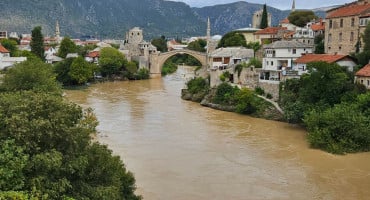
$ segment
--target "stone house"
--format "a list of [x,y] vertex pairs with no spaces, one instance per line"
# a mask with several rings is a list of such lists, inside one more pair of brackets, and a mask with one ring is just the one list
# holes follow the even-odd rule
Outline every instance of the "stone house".
[[246,63],[250,60],[249,59],[254,57],[254,51],[251,49],[247,49],[243,47],[229,47],[225,48],[221,48],[217,49],[213,52],[210,55],[210,80],[211,78],[210,85],[211,87],[216,86],[222,83],[220,79],[220,75],[227,71],[231,74],[230,80],[228,80],[232,83],[238,83],[239,81],[240,80],[236,80],[235,71],[235,66],[242,63]]
[[264,44],[269,43],[282,39],[286,34],[292,32],[285,27],[267,27],[267,28],[260,30],[254,33],[255,34],[255,38],[260,44]]
[[260,42],[260,40],[256,38],[255,32],[259,31],[263,29],[255,28],[242,28],[240,29],[235,30],[235,32],[241,33],[244,37],[246,41],[246,43],[253,42]]
[[88,62],[98,64],[99,59],[100,55],[100,52],[98,51],[93,51],[89,52],[85,57],[85,60]]
[[366,20],[368,20],[370,16],[370,0],[359,0],[354,2],[353,2],[327,11],[325,27],[325,52],[331,54],[337,53],[346,55],[352,52],[356,52],[357,45],[361,51],[361,35],[364,31],[366,27]]
[[357,82],[363,84],[369,91],[370,87],[370,63],[368,64],[362,68],[357,72],[356,71],[355,78],[355,82]]
[[[262,18],[263,10],[264,9],[262,9],[257,11],[253,14],[252,21],[252,27],[255,28],[260,28]],[[272,17],[271,13],[268,12],[267,19],[267,23],[269,28],[271,25],[271,21]]]

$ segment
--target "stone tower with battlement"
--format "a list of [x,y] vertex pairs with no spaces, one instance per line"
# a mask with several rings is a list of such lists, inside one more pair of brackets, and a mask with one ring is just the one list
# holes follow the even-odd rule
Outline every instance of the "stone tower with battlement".
[[[252,27],[255,28],[260,28],[260,26],[262,18],[263,9],[257,11],[253,14],[252,23]],[[271,13],[268,12],[268,27],[271,27],[271,20],[272,16]]]

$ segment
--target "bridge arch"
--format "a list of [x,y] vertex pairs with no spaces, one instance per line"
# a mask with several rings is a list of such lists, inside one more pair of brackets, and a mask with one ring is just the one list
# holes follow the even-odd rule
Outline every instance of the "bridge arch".
[[186,49],[181,49],[183,50],[175,50],[167,52],[155,54],[151,55],[151,62],[150,73],[155,76],[160,76],[162,68],[166,60],[173,56],[180,54],[187,54],[192,56],[198,60],[202,65],[202,67],[208,66],[207,65],[207,54],[205,53],[194,51]]

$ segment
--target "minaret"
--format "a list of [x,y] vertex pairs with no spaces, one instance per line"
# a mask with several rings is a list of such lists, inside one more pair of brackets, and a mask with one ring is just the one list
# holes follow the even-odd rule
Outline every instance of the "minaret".
[[295,0],[293,0],[292,8],[291,12],[294,12],[295,10]]
[[56,23],[55,36],[56,38],[60,38],[60,30],[59,23],[57,20]]
[[209,53],[209,49],[208,51],[210,42],[211,36],[211,29],[210,20],[208,16],[207,25],[207,53]]

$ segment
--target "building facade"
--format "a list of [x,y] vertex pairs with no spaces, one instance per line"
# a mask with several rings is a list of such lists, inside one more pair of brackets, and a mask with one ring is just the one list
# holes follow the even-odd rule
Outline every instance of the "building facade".
[[349,54],[355,52],[361,51],[362,45],[362,41],[361,37],[366,27],[366,21],[370,19],[370,0],[358,0],[358,1],[343,5],[343,6],[329,10],[327,12],[325,27],[325,52],[331,54]]

